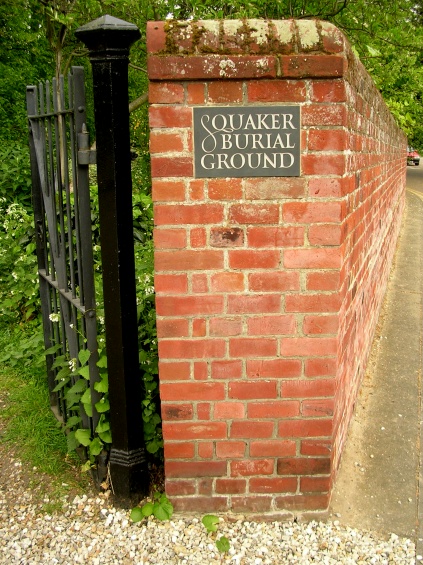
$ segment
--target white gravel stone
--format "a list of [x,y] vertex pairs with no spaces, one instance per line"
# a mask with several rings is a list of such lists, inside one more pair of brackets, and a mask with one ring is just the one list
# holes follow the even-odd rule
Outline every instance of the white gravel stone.
[[228,554],[220,555],[215,545],[216,534],[207,534],[199,518],[175,518],[169,522],[161,523],[152,518],[136,524],[129,521],[129,513],[112,507],[107,497],[89,498],[85,495],[70,501],[64,498],[62,512],[51,515],[42,513],[40,505],[29,502],[28,492],[17,492],[12,502],[0,489],[0,564],[11,565],[72,565],[76,563],[87,565],[217,565],[222,564],[247,565],[322,564],[326,565],[397,564],[411,565],[421,561],[421,556],[416,556],[414,542],[393,534],[387,539],[372,533],[341,526],[339,521],[299,523],[291,522],[249,522],[243,517],[234,523],[220,518],[217,536],[227,536],[231,545]]

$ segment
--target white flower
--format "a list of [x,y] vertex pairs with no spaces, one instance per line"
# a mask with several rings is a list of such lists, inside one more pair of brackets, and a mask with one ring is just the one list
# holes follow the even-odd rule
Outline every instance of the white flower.
[[77,366],[77,359],[75,358],[73,358],[69,360],[69,367],[72,372],[74,372],[76,370]]
[[49,316],[50,321],[55,322],[57,322],[56,323],[60,321],[60,317],[58,313],[51,313]]

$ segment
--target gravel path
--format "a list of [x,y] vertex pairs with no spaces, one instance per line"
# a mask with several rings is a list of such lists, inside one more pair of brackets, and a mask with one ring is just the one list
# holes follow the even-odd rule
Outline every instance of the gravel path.
[[389,539],[379,538],[373,534],[341,526],[337,521],[324,523],[320,522],[300,523],[285,522],[261,523],[222,518],[217,535],[229,538],[231,546],[228,554],[220,555],[215,545],[215,534],[208,534],[201,522],[201,515],[197,518],[177,517],[168,522],[158,522],[154,519],[134,524],[129,519],[129,512],[116,509],[110,503],[107,493],[90,498],[85,495],[72,498],[64,497],[62,510],[52,515],[44,513],[40,510],[50,499],[35,501],[31,488],[22,488],[20,461],[15,460],[10,469],[10,481],[0,489],[0,564],[39,564],[47,565],[83,563],[93,565],[117,564],[121,565],[184,564],[207,565],[227,563],[242,565],[255,565],[268,564],[277,565],[296,563],[303,565],[319,563],[352,565],[364,563],[412,564],[416,562],[414,542],[392,534]]

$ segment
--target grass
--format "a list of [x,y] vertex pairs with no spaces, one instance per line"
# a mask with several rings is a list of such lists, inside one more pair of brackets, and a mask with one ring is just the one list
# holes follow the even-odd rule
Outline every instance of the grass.
[[[20,459],[27,470],[29,486],[38,485],[43,496],[50,499],[46,511],[54,510],[58,500],[71,489],[82,493],[90,488],[89,478],[80,472],[81,463],[76,455],[67,453],[66,438],[50,409],[45,366],[34,361],[28,362],[28,358],[17,359],[12,356],[10,360],[0,364],[0,396],[2,408],[0,412],[1,443],[6,445]],[[19,356],[19,342],[25,337],[25,331],[12,331],[8,326],[0,325],[0,352],[13,347]]]

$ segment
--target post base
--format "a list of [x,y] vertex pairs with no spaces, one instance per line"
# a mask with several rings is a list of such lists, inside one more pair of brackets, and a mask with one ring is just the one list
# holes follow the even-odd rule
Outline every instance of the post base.
[[109,463],[111,485],[114,496],[114,501],[116,505],[124,508],[129,508],[137,504],[143,496],[147,494],[149,486],[149,477],[144,448],[128,451],[115,449],[111,449]]

